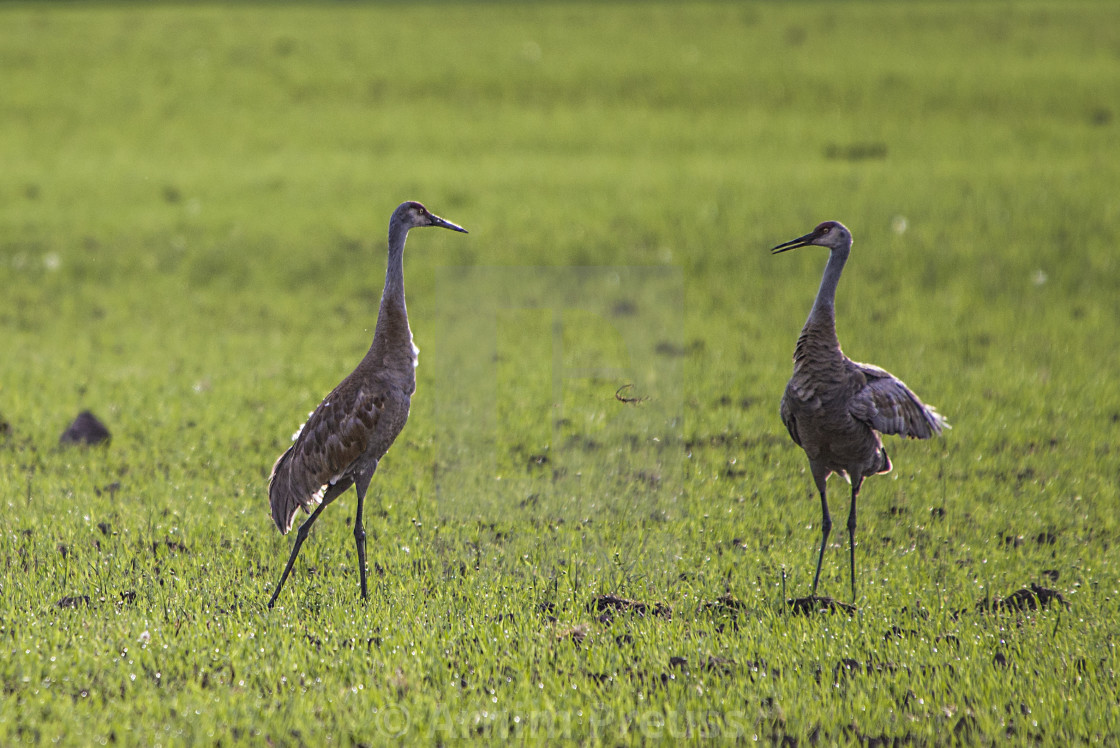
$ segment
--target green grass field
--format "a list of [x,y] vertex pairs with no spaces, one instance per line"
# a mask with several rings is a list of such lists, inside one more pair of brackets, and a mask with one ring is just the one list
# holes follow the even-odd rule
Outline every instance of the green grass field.
[[[1120,383],[1120,133],[1120,5],[1054,2],[202,4],[0,4],[0,416],[0,744],[419,744],[466,738],[627,743],[658,737],[808,743],[1116,743],[1120,734]],[[834,217],[856,237],[836,308],[845,352],[893,371],[950,419],[954,429],[934,442],[887,441],[896,470],[863,484],[858,542],[859,599],[849,601],[845,483],[830,481],[835,530],[822,573],[822,592],[858,606],[854,614],[794,616],[785,600],[809,594],[821,516],[804,455],[788,438],[776,411],[827,254],[814,248],[772,258],[767,249]],[[421,358],[410,423],[375,475],[366,509],[372,597],[360,603],[352,537],[352,492],[323,513],[275,610],[264,607],[291,547],[267,514],[267,472],[307,413],[365,353],[384,276],[386,220],[401,200],[416,199],[472,232],[413,231],[405,257],[409,307]],[[58,435],[86,407],[113,431],[107,448],[59,448]],[[993,604],[1037,583],[1065,600],[1023,611]]]

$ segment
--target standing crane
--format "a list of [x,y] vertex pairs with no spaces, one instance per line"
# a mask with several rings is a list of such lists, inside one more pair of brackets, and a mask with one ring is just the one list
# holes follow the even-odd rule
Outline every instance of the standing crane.
[[433,214],[418,202],[404,202],[394,210],[389,223],[387,272],[373,340],[369,350],[357,367],[320,403],[294,438],[294,443],[276,461],[269,479],[269,497],[273,520],[284,535],[290,531],[298,508],[312,514],[300,525],[286,566],[267,607],[273,608],[310,529],[325,508],[353,485],[358,496],[354,529],[362,600],[368,597],[363,510],[365,494],[380,460],[406,424],[413,392],[418,351],[414,345],[406,310],[403,271],[403,250],[409,229],[433,225],[467,234],[465,229]]
[[851,231],[837,221],[825,221],[810,233],[772,248],[774,254],[814,244],[831,250],[815,302],[799,337],[794,354],[794,370],[781,401],[780,415],[794,442],[805,451],[822,506],[821,543],[811,595],[816,596],[825,546],[832,526],[826,494],[826,480],[836,472],[851,483],[851,505],[847,523],[849,534],[853,601],[856,595],[855,572],[855,540],[857,499],[863,480],[870,475],[889,473],[893,466],[882,444],[880,432],[924,440],[940,433],[950,425],[933,407],[926,405],[900,380],[878,366],[854,362],[842,353],[836,333],[834,303],[837,286],[852,245]]

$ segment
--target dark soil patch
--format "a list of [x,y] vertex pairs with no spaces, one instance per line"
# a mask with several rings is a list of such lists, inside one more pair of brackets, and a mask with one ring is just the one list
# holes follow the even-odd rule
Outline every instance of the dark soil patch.
[[72,608],[76,608],[83,605],[88,606],[90,602],[90,599],[88,595],[77,595],[75,596],[65,596],[59,599],[55,604],[57,608],[61,609]]
[[715,615],[728,615],[737,616],[746,612],[746,605],[741,601],[729,593],[727,593],[711,601],[706,602],[702,604],[701,608]]
[[699,610],[707,613],[716,619],[716,630],[722,633],[727,624],[734,630],[738,630],[742,619],[747,615],[747,606],[742,602],[729,593],[712,600],[701,603]]
[[1039,533],[1036,537],[1036,543],[1043,545],[1054,545],[1057,540],[1057,534],[1052,531],[1046,531]]
[[627,299],[621,299],[616,301],[611,308],[611,313],[615,316],[630,316],[636,313],[638,309],[637,305],[633,300]]
[[869,160],[879,160],[887,158],[888,148],[887,143],[876,141],[871,142],[831,143],[824,148],[824,155],[826,159],[853,162]]
[[[711,673],[718,675],[728,675],[733,672],[735,664],[733,660],[726,658],[711,655],[701,661],[699,668],[700,671]],[[669,660],[669,670],[678,670],[688,674],[692,673],[688,659],[683,656],[672,656]]]
[[901,639],[905,637],[914,637],[919,636],[919,632],[914,629],[903,629],[896,625],[892,625],[890,629],[885,632],[884,637],[884,641],[889,641],[895,638]]
[[1015,534],[1011,532],[1001,533],[999,537],[1002,543],[1007,546],[1014,548],[1019,548],[1023,543],[1023,536]]
[[111,499],[115,497],[117,492],[121,489],[122,485],[119,481],[114,481],[100,488],[95,488],[95,494],[99,496],[104,492],[108,492]]
[[834,613],[838,611],[853,615],[857,610],[854,605],[841,602],[827,596],[820,596],[812,595],[807,597],[791,599],[788,601],[794,615],[809,615],[823,613]]
[[563,629],[555,633],[555,637],[557,641],[570,641],[577,645],[581,644],[587,639],[589,632],[588,626],[582,624]]
[[771,667],[766,661],[762,659],[756,660],[748,660],[743,663],[744,670],[754,679],[754,676],[763,677],[780,678],[782,674],[781,668]]
[[655,352],[660,355],[672,357],[681,357],[685,355],[686,351],[683,346],[667,341],[660,341],[655,348]]
[[1021,588],[1005,598],[998,598],[994,601],[986,599],[977,604],[977,610],[997,612],[1004,611],[1031,611],[1043,608],[1048,608],[1054,601],[1069,609],[1069,604],[1059,592],[1039,585],[1032,582],[1028,588]]
[[[188,547],[182,542],[169,539],[165,539],[162,544],[170,551],[174,553],[180,553],[187,554],[190,552]],[[161,543],[154,541],[151,544],[152,555],[156,555]]]
[[537,612],[542,616],[543,620],[549,623],[555,623],[559,621],[555,614],[556,610],[554,603],[547,601],[542,601],[536,608]]
[[661,341],[656,344],[655,349],[655,353],[669,357],[682,357],[686,355],[702,352],[705,348],[705,344],[702,340],[694,339],[684,346],[671,341]]
[[88,410],[80,413],[64,432],[60,436],[59,441],[60,445],[85,445],[90,446],[110,442],[111,434],[105,425]]
[[742,398],[735,400],[731,397],[727,395],[721,395],[716,401],[717,406],[726,407],[736,406],[741,409],[746,410],[754,406],[757,402],[757,398]]
[[844,658],[834,665],[833,673],[834,683],[840,683],[848,676],[861,674],[876,675],[893,673],[899,669],[894,663],[886,662],[876,662],[870,661],[863,663],[851,658]]
[[604,614],[612,614],[616,612],[628,612],[644,617],[651,614],[658,617],[671,618],[671,608],[667,605],[662,603],[648,604],[640,601],[624,598],[610,594],[597,596],[589,605],[589,609],[593,612],[598,612]]
[[705,671],[718,674],[729,675],[734,671],[735,661],[731,659],[712,655],[710,655],[704,663],[703,668]]

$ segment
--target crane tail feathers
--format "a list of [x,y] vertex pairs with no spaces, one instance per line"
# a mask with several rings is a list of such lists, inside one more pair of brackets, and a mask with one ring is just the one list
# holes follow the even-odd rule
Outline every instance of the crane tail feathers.
[[306,513],[310,513],[312,509],[321,503],[327,486],[321,486],[316,489],[312,489],[300,481],[293,482],[290,461],[292,451],[289,447],[276,462],[269,479],[269,498],[272,518],[282,534],[287,534],[292,528],[296,514],[301,509]]
[[886,449],[881,447],[880,450],[880,456],[881,462],[876,474],[885,474],[892,471],[893,467]]
[[931,429],[935,434],[940,435],[945,430],[952,429],[952,425],[948,421],[946,417],[941,414],[932,406],[927,406]]

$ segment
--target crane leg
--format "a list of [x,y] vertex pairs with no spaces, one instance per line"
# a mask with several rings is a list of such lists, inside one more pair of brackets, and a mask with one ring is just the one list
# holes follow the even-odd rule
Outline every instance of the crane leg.
[[852,484],[852,489],[851,506],[847,523],[850,539],[850,565],[851,575],[852,597],[854,603],[856,598],[855,561],[855,537],[856,523],[857,501],[858,495],[862,481],[862,477],[853,477]]
[[319,504],[307,520],[298,527],[295,541],[287,563],[277,586],[268,604],[269,610],[273,607],[280,594],[285,582],[291,571],[302,544],[306,539],[312,526],[324,509],[351,486],[351,481],[347,479],[330,487],[325,494]]
[[360,594],[362,600],[366,600],[368,596],[366,560],[366,534],[363,523],[364,503],[365,495],[372,476],[372,472],[368,475],[361,475],[356,479],[355,484],[358,498],[354,528],[354,533],[360,578]]
[[821,498],[822,514],[822,520],[821,527],[822,535],[811,595],[816,596],[823,559],[823,556],[832,525],[826,494],[826,482],[828,474],[818,475],[818,470],[813,470],[813,476]]
[[324,499],[305,522],[299,526],[290,556],[275,590],[268,604],[269,610],[273,607],[280,594],[285,582],[291,571],[302,544],[306,539],[312,526],[329,502]]

